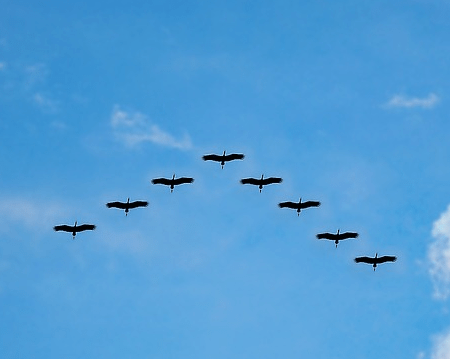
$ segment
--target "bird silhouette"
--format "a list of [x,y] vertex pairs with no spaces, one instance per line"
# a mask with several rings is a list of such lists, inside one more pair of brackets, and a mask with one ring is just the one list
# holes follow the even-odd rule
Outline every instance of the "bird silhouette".
[[305,209],[311,207],[316,207],[320,206],[321,203],[318,201],[310,201],[302,202],[302,200],[300,197],[299,202],[289,202],[291,201],[283,202],[282,202],[277,205],[281,208],[285,208],[296,209],[299,217],[299,215],[302,209]]
[[260,193],[263,187],[263,186],[276,183],[280,183],[284,180],[281,179],[283,178],[275,177],[264,178],[263,174],[260,179],[254,178],[245,178],[240,181],[242,184],[246,184],[257,185],[259,188]]
[[340,231],[338,228],[337,233],[320,233],[316,235],[317,239],[324,239],[333,240],[335,243],[337,248],[339,241],[344,240],[350,238],[357,238],[359,234],[355,232],[348,232],[340,233]]
[[109,208],[114,208],[123,209],[126,211],[125,212],[126,217],[130,209],[141,207],[147,207],[149,202],[145,201],[138,201],[130,202],[130,200],[128,197],[127,202],[119,202],[117,201],[113,202],[109,202],[105,205]]
[[74,226],[66,225],[60,225],[52,227],[55,231],[59,231],[72,232],[73,239],[75,239],[76,233],[81,232],[87,230],[93,230],[97,227],[96,226],[91,224],[83,224],[78,226],[76,220]]
[[363,262],[362,263],[372,264],[375,272],[378,263],[379,264],[387,262],[394,262],[398,259],[397,258],[396,256],[386,256],[378,257],[377,252],[375,256],[376,257],[368,257],[364,256],[355,258],[354,261],[357,263]]
[[175,179],[175,173],[171,179],[165,178],[156,178],[151,180],[152,184],[160,184],[170,186],[170,191],[173,192],[174,186],[182,184],[191,183],[195,182],[193,178],[186,177],[182,177]]
[[230,154],[226,155],[224,150],[223,155],[209,154],[211,155],[205,155],[201,158],[205,161],[213,161],[220,162],[221,164],[222,170],[223,168],[226,162],[227,162],[235,160],[241,160],[245,158],[244,154]]

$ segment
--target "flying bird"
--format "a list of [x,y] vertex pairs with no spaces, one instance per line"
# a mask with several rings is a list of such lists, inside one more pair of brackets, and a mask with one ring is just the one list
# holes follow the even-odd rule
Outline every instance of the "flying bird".
[[348,232],[340,233],[340,231],[338,228],[337,233],[320,233],[316,235],[317,239],[325,239],[332,240],[336,243],[336,249],[340,240],[344,240],[350,238],[357,238],[359,234],[355,232]]
[[130,202],[129,198],[128,197],[127,202],[117,202],[119,201],[114,202],[110,202],[105,205],[109,208],[114,208],[123,209],[126,211],[125,212],[126,217],[130,209],[141,207],[147,207],[149,202],[145,201],[138,201]]
[[78,226],[76,220],[74,226],[66,225],[61,225],[55,226],[52,228],[56,231],[60,231],[71,232],[74,240],[77,232],[81,232],[87,230],[93,230],[97,227],[96,226],[91,224],[83,224]]
[[175,179],[175,173],[171,179],[163,178],[155,178],[150,181],[154,184],[161,184],[165,185],[170,186],[170,191],[173,192],[174,186],[182,184],[191,183],[195,182],[193,178],[186,177],[182,177]]
[[281,179],[283,178],[275,177],[264,178],[263,174],[260,179],[252,178],[245,178],[240,181],[243,184],[248,184],[255,185],[259,186],[259,188],[260,194],[263,187],[263,186],[276,183],[280,183],[284,180]]
[[302,209],[305,209],[311,207],[316,207],[320,206],[321,203],[318,201],[310,201],[302,202],[301,198],[300,197],[299,202],[289,202],[291,201],[283,202],[282,202],[277,205],[281,208],[285,208],[296,209],[299,217],[299,215]]
[[372,264],[375,272],[376,265],[379,264],[387,262],[395,262],[398,258],[394,256],[386,256],[378,257],[376,252],[375,257],[368,257],[364,256],[355,258],[354,260],[357,264],[361,262],[363,263]]
[[226,161],[227,162],[235,160],[241,160],[245,158],[244,154],[230,154],[226,155],[224,150],[223,155],[209,154],[211,155],[205,155],[201,158],[205,161],[211,160],[212,161],[220,162],[221,164],[222,170]]

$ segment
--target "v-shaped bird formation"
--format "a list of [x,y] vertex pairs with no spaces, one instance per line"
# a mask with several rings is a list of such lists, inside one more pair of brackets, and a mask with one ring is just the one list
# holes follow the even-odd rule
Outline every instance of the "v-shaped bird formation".
[[[336,249],[340,241],[348,239],[355,239],[359,237],[358,232],[341,232],[339,228],[336,233],[325,232],[316,234],[316,238],[320,240],[324,239],[335,242]],[[260,178],[247,177],[240,180],[240,184],[248,184],[258,186],[260,194],[262,191],[263,187],[272,184],[279,184],[283,182],[282,177],[265,177],[263,173]],[[306,209],[320,206],[322,202],[313,200],[303,201],[301,197],[298,202],[287,201],[278,203],[278,207],[296,210],[298,216],[300,216],[301,211]],[[164,185],[169,187],[172,194],[174,187],[183,184],[192,184],[195,178],[187,177],[176,177],[174,173],[171,179],[162,177],[152,179],[150,183]],[[201,158],[205,161],[212,161],[220,163],[223,170],[225,163],[237,160],[243,160],[246,155],[237,153],[227,154],[225,150],[222,155],[212,154],[205,155]],[[106,208],[115,208],[124,210],[126,217],[131,209],[148,206],[150,202],[138,200],[130,202],[128,197],[126,202],[114,201],[106,203]],[[361,256],[354,259],[355,263],[364,263],[372,265],[374,272],[378,264],[389,262],[395,262],[398,257],[387,255],[378,257],[378,253],[373,257]],[[72,233],[72,238],[75,239],[76,233],[84,231],[93,230],[97,227],[92,224],[86,224],[78,225],[76,220],[74,225],[58,225],[53,227],[55,231],[62,231]]]

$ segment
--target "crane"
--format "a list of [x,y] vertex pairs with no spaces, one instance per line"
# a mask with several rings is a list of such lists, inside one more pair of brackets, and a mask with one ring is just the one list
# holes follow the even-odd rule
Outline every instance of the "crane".
[[378,257],[378,254],[376,253],[375,257],[368,257],[364,256],[355,258],[354,261],[357,263],[363,262],[362,263],[372,264],[375,272],[378,263],[379,264],[387,262],[394,262],[398,259],[397,258],[396,256],[386,256]]
[[289,202],[291,201],[283,202],[282,202],[277,205],[281,208],[285,208],[296,209],[299,217],[299,215],[302,209],[305,209],[311,207],[316,207],[320,206],[321,203],[318,201],[310,201],[302,202],[302,200],[300,197],[299,202]]
[[165,178],[156,178],[151,180],[152,184],[160,184],[170,186],[170,191],[173,192],[174,186],[182,184],[190,183],[194,183],[194,179],[189,177],[183,177],[175,178],[175,173],[171,179]]
[[224,150],[223,155],[219,155],[213,154],[205,155],[201,158],[205,161],[211,160],[212,161],[220,162],[221,164],[222,170],[223,168],[226,162],[227,162],[235,160],[240,160],[244,159],[245,155],[243,154],[230,154],[226,155]]
[[260,194],[263,187],[263,186],[276,183],[280,183],[283,181],[282,178],[276,177],[272,177],[264,178],[263,174],[260,179],[254,178],[245,178],[240,181],[242,184],[246,184],[257,185],[259,188]]
[[145,201],[138,201],[130,202],[130,200],[128,197],[127,202],[119,202],[117,201],[113,202],[109,202],[105,205],[109,208],[114,208],[123,209],[126,211],[125,212],[126,217],[130,209],[141,207],[147,207],[149,202]]
[[77,225],[77,221],[76,220],[74,226],[66,225],[58,225],[53,227],[54,231],[59,231],[72,232],[73,239],[75,239],[76,233],[81,232],[87,230],[93,230],[97,227],[96,226],[91,224],[87,224]]
[[316,235],[317,239],[325,239],[332,240],[336,243],[336,249],[340,240],[344,240],[350,238],[357,238],[359,234],[355,232],[348,232],[340,233],[340,231],[338,228],[337,233],[320,233]]

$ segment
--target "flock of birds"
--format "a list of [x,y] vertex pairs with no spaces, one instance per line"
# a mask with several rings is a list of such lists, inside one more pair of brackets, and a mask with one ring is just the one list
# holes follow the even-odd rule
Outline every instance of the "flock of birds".
[[[171,192],[173,192],[175,186],[183,184],[189,184],[194,182],[194,178],[184,177],[175,178],[175,174],[170,178],[155,178],[151,180],[152,184],[159,184],[169,186]],[[295,209],[299,217],[301,210],[313,207],[319,207],[321,203],[318,201],[308,201],[302,202],[301,197],[298,202],[285,201],[278,204],[279,208],[284,208]],[[244,154],[226,154],[225,150],[222,155],[211,154],[202,156],[203,161],[211,161],[220,162],[222,170],[226,162],[244,159]],[[136,201],[130,202],[129,197],[126,202],[113,201],[106,204],[107,208],[117,208],[125,211],[126,217],[130,209],[149,206],[147,201]],[[347,232],[341,233],[338,228],[337,233],[320,233],[316,235],[317,239],[324,239],[334,241],[337,249],[338,242],[346,239],[357,238],[359,234],[355,232]],[[265,178],[263,174],[260,178],[246,178],[239,180],[243,184],[257,185],[261,193],[263,186],[271,184],[277,184],[283,181],[281,177],[271,177]],[[374,257],[361,256],[354,259],[355,263],[364,263],[371,264],[375,270],[378,264],[389,262],[395,262],[397,258],[394,256],[383,256],[379,257],[377,252]],[[86,224],[78,225],[76,220],[74,225],[59,225],[53,227],[55,231],[71,232],[74,240],[77,233],[88,230],[93,230],[97,227],[92,224]]]

